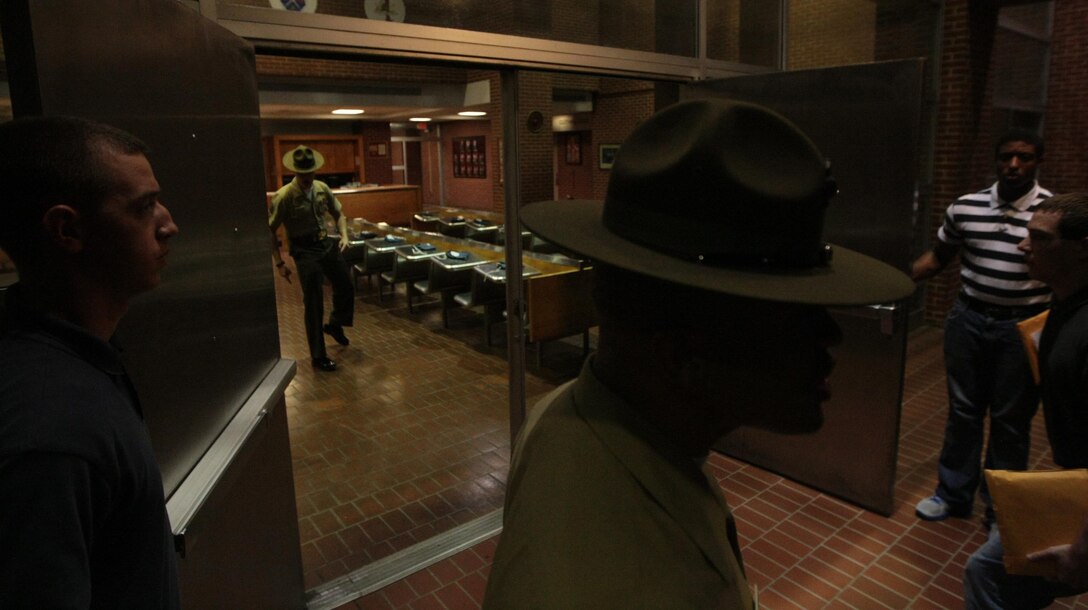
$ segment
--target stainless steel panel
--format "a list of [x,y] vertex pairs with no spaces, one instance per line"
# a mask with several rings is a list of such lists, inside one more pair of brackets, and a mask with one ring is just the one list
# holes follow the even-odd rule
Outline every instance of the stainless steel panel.
[[[921,106],[922,59],[741,77],[681,87],[681,99],[720,97],[760,103],[781,113],[800,127],[829,160],[840,191],[829,206],[824,234],[831,243],[871,255],[897,268],[907,270],[910,264],[912,211]],[[834,312],[844,334],[844,342],[835,352],[838,364],[831,380],[834,397],[825,407],[826,423],[817,434],[798,437],[745,429],[729,435],[716,448],[886,515],[892,511],[906,335],[902,312],[889,303],[885,309],[856,308]]]
[[[175,0],[15,0],[0,3],[0,13],[15,116],[65,114],[92,117],[135,133],[152,147],[149,157],[162,188],[162,198],[179,226],[162,286],[135,301],[117,333],[125,361],[140,394],[168,496],[182,490],[169,506],[185,535],[184,556],[179,563],[182,597],[188,608],[297,608],[303,606],[303,580],[282,384],[277,397],[253,396],[268,376],[282,376],[266,213],[253,47]],[[277,405],[238,438],[229,426],[251,397]],[[222,434],[228,448],[213,445]]]
[[185,536],[185,555],[179,561],[182,603],[186,609],[210,609],[298,610],[305,607],[302,582],[298,524],[295,511],[295,499],[290,486],[284,488],[280,482],[291,477],[291,456],[285,449],[288,432],[286,405],[281,395],[230,464],[197,513],[189,520]]
[[923,60],[919,59],[721,79],[681,87],[681,99],[722,97],[758,103],[773,109],[800,126],[829,161],[840,191],[828,208],[824,233],[829,242],[874,256],[899,269],[910,268],[914,184],[917,179],[917,143],[919,139]]
[[905,353],[905,307],[894,310],[894,333],[888,336],[881,331],[883,314],[859,308],[832,311],[833,318],[843,329],[844,340],[841,347],[833,351],[837,366],[831,378],[833,398],[824,406],[825,422],[819,433],[808,435],[784,435],[748,428],[741,429],[726,437],[718,446],[719,450],[886,515],[894,510],[894,491],[902,383],[901,367]]
[[133,380],[139,389],[168,495],[172,493],[279,357],[272,274],[270,270],[253,47],[172,0],[110,0],[93,3],[70,1],[4,2],[4,36],[15,116],[31,114],[71,114],[99,119],[135,133],[151,146],[150,159],[163,190],[162,198],[179,226],[162,286],[136,300],[117,333]]

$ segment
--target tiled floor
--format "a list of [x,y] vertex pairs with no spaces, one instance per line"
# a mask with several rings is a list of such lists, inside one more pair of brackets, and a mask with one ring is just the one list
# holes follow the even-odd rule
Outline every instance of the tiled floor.
[[[302,321],[301,295],[295,278],[291,284],[276,278],[282,355],[299,360],[298,374],[286,392],[306,589],[356,570],[363,565],[501,507],[509,457],[508,385],[502,324],[492,328],[496,346],[486,347],[481,315],[464,310],[450,311],[450,330],[443,329],[437,299],[429,299],[409,314],[403,286],[379,303],[376,292],[361,277],[354,326],[345,330],[352,343],[345,348],[327,340],[329,355],[340,367],[330,374],[310,367]],[[527,396],[540,396],[577,372],[582,351],[558,342],[547,346],[545,369],[533,369],[526,381]]]
[[[402,293],[379,307],[372,292],[364,292],[357,308],[358,317],[350,348],[331,347],[329,354],[343,365],[340,372],[318,375],[303,364],[288,399],[307,587],[312,587],[408,545],[422,537],[466,521],[501,505],[508,453],[505,367],[501,348],[484,348],[479,321],[465,312],[454,312],[452,331],[442,331],[436,304],[409,316]],[[762,609],[781,610],[822,608],[891,609],[962,608],[960,579],[965,559],[985,538],[977,519],[927,523],[913,517],[913,503],[932,492],[946,410],[940,330],[915,333],[909,342],[896,488],[896,512],[889,518],[875,515],[760,469],[717,454],[709,463],[737,517],[748,576],[758,589]],[[341,608],[478,609],[497,540],[496,536]],[[549,347],[548,368],[533,371],[527,381],[530,395],[540,394],[577,370],[578,350]],[[300,316],[297,289],[280,285],[283,353],[306,363],[300,322],[296,330],[288,321]],[[1050,465],[1041,419],[1036,418],[1032,464],[1041,468]],[[1055,603],[1054,608],[1088,608],[1088,597]]]

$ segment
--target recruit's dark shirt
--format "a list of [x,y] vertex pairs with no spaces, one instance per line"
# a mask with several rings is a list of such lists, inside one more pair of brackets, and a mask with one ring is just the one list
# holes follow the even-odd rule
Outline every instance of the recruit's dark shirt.
[[0,324],[0,608],[47,608],[180,609],[175,557],[159,471],[135,393],[115,349],[77,326],[20,309],[17,284],[9,292]]
[[1055,463],[1064,468],[1088,468],[1088,306],[1088,288],[1052,305],[1040,341],[1041,390],[1047,431]]

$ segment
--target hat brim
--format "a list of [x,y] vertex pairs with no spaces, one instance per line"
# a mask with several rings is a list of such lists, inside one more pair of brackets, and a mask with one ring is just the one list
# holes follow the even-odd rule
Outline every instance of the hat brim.
[[564,249],[604,263],[666,281],[730,295],[765,300],[829,306],[863,305],[895,302],[911,294],[916,287],[906,274],[876,259],[835,245],[830,266],[804,270],[772,271],[718,267],[686,261],[630,241],[612,232],[601,223],[603,202],[591,200],[561,200],[530,204],[520,210],[521,222],[532,232]]
[[323,166],[325,161],[322,153],[316,150],[312,150],[314,157],[315,163],[314,167],[306,169],[300,169],[295,166],[293,162],[293,155],[294,149],[285,153],[282,159],[282,162],[285,167],[291,171],[297,173],[311,173],[315,172]]

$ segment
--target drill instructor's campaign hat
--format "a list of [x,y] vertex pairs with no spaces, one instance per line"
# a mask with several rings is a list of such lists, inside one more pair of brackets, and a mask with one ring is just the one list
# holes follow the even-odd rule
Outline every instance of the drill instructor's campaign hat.
[[284,154],[282,161],[285,167],[294,172],[299,173],[307,173],[314,172],[324,165],[324,158],[321,153],[306,146],[300,145]]
[[836,189],[825,167],[825,161],[812,142],[790,121],[759,105],[721,100],[699,100],[678,103],[657,113],[637,127],[617,151],[605,201],[568,200],[531,203],[520,210],[521,221],[532,232],[553,243],[592,260],[678,284],[747,298],[821,305],[862,305],[897,301],[912,293],[915,285],[903,272],[868,256],[822,241],[824,211]]

